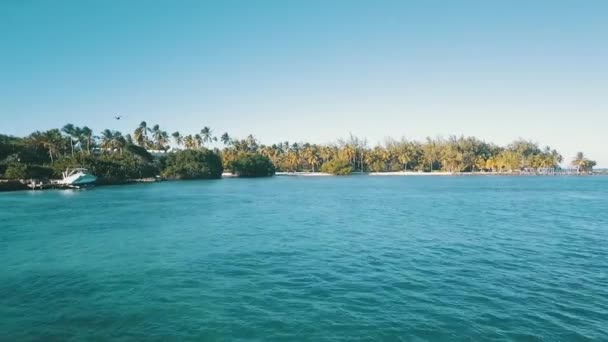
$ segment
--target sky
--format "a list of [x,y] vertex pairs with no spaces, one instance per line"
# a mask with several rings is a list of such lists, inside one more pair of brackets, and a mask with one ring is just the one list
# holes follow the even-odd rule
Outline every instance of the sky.
[[264,143],[307,141],[322,144],[353,134],[367,138],[371,146],[384,141],[386,137],[420,139],[430,136],[471,135],[503,145],[521,137],[559,149],[568,161],[581,150],[603,167],[608,167],[608,0],[458,1],[261,0],[181,1],[1,0],[0,5],[0,133],[20,136],[70,123],[99,130],[107,128],[130,133],[143,119],[170,132],[195,133],[209,125],[218,136],[225,131],[235,138],[253,134]]

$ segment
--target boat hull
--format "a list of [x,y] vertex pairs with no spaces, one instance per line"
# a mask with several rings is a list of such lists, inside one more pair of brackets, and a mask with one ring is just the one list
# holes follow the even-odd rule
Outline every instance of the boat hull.
[[92,185],[97,179],[97,177],[93,175],[81,173],[77,173],[64,179],[62,183],[69,186],[83,186]]

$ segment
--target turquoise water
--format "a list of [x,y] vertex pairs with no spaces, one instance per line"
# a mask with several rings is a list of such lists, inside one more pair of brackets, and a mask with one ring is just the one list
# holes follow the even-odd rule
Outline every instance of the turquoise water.
[[401,340],[608,340],[608,177],[356,177],[231,179],[212,181],[174,182],[116,187],[102,187],[91,190],[6,193],[0,195],[0,340],[70,340],[123,338],[127,340],[295,340],[300,341]]

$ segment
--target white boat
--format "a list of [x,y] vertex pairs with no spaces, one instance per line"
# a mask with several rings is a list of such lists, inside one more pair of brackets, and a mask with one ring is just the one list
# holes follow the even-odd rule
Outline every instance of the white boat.
[[87,169],[81,168],[76,168],[72,169],[67,169],[63,174],[63,178],[60,183],[67,186],[74,187],[82,187],[92,185],[97,179],[97,177],[89,173]]

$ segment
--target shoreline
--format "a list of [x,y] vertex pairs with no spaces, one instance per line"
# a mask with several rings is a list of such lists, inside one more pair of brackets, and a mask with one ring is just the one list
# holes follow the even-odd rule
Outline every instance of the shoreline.
[[[598,176],[608,176],[608,172],[597,172],[588,174],[566,173],[557,173],[553,174],[545,173],[505,172],[447,172],[443,171],[431,172],[403,171],[397,171],[395,172],[354,172],[346,177],[351,176],[393,177],[443,177],[490,176],[499,177],[503,176],[510,177],[529,176],[552,177],[570,177],[577,176],[581,177]],[[70,187],[59,186],[56,179],[48,180],[14,180],[0,179],[0,192],[29,191],[51,190],[74,189]],[[148,183],[155,183],[170,180],[159,178],[145,178],[141,179],[133,179],[117,182],[102,182],[94,185],[95,187],[100,186],[115,186]],[[281,177],[344,177],[322,172],[276,172],[274,176]],[[225,179],[238,178],[238,176],[229,172],[223,172],[220,179]],[[32,182],[37,185],[33,188]]]
[[276,171],[275,176],[288,176],[292,177],[296,176],[309,177],[320,177],[335,176],[333,175],[328,173],[322,172],[277,172]]
[[[544,173],[522,172],[448,172],[444,171],[430,172],[406,171],[392,171],[390,172],[354,172],[347,176],[427,176],[452,176],[456,177],[461,176],[589,176],[608,175],[608,173],[594,173],[588,174],[566,173]],[[305,177],[318,177],[337,176],[332,174],[321,172],[277,172],[274,176]]]

